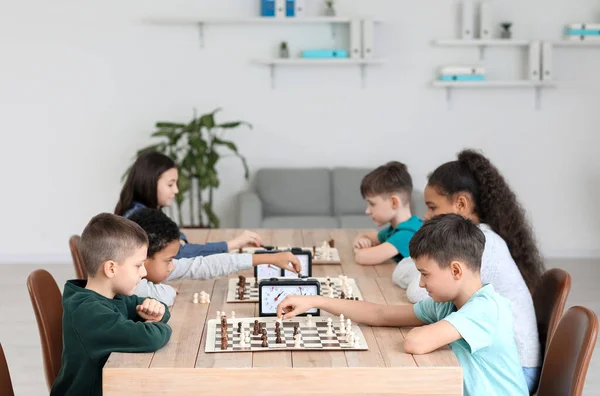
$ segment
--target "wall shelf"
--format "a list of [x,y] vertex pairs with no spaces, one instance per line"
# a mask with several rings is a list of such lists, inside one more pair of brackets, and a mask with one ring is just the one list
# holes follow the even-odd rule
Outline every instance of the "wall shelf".
[[445,39],[443,40],[434,40],[433,44],[438,46],[457,47],[474,47],[479,49],[479,56],[480,60],[484,60],[486,47],[522,47],[526,48],[530,45],[531,41],[529,40],[501,39]]
[[436,88],[442,88],[446,90],[446,99],[449,109],[451,106],[453,89],[487,89],[518,88],[535,88],[535,106],[538,110],[541,106],[541,88],[552,88],[556,86],[555,82],[538,80],[493,80],[491,81],[433,81],[432,86]]
[[256,64],[270,66],[271,88],[275,89],[275,67],[278,66],[360,66],[361,80],[361,86],[365,89],[366,71],[366,66],[371,65],[382,65],[386,60],[379,58],[351,58],[329,59],[288,58],[266,58],[262,59],[253,59],[252,62]]
[[[196,18],[148,18],[142,21],[147,24],[160,25],[188,25],[211,24],[221,24],[225,25],[240,24],[265,24],[269,25],[280,24],[343,24],[350,23],[353,17],[316,17],[288,17],[284,18],[264,17],[218,17]],[[356,17],[356,19],[367,19],[367,17]],[[373,20],[374,23],[379,23],[379,20]]]
[[550,42],[554,45],[552,46],[561,47],[600,47],[600,40],[592,41],[585,41],[563,40],[551,40]]

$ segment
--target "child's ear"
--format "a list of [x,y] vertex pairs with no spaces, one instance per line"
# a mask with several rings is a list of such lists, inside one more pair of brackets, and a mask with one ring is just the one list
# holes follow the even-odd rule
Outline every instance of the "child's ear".
[[391,195],[390,197],[392,204],[392,209],[397,209],[399,208],[401,203],[400,198],[396,195]]
[[469,213],[470,201],[470,197],[463,193],[458,193],[455,199],[455,205],[458,213],[466,217]]
[[458,280],[462,278],[463,272],[462,264],[457,261],[452,261],[450,264],[450,269],[452,276],[455,280]]
[[107,278],[112,278],[116,275],[116,271],[117,263],[111,260],[105,261],[102,265],[104,273]]

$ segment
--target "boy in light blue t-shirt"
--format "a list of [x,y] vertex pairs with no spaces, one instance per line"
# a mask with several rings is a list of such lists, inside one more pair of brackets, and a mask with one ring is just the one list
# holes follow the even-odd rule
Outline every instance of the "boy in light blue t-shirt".
[[317,307],[335,315],[343,314],[354,321],[372,326],[394,326],[398,327],[415,326],[404,338],[404,351],[413,354],[425,354],[449,344],[463,369],[464,389],[465,396],[487,395],[529,395],[525,377],[520,363],[514,338],[512,316],[508,300],[498,294],[491,284],[482,285],[479,274],[485,242],[485,236],[478,226],[464,217],[454,214],[444,214],[426,221],[410,241],[411,256],[421,274],[420,286],[427,290],[431,297],[414,305],[384,305],[365,302],[335,299],[319,296],[287,296],[277,308],[278,315],[287,319]]
[[363,197],[367,203],[366,214],[370,216],[377,227],[388,226],[377,232],[369,232],[357,236],[353,243],[355,254],[355,261],[362,265],[376,265],[392,259],[397,263],[404,258],[410,256],[409,243],[412,237],[422,224],[422,220],[412,214],[410,205],[413,186],[411,177],[405,164],[396,161],[392,161],[380,166],[369,173],[362,179],[360,189]]

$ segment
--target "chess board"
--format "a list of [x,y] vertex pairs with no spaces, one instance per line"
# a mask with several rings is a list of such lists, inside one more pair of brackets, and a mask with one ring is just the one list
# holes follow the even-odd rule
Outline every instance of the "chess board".
[[[307,317],[298,317],[283,321],[281,333],[282,343],[276,343],[275,326],[276,318],[264,317],[262,318],[243,318],[227,319],[227,329],[228,345],[226,350],[221,350],[221,321],[216,319],[210,319],[207,324],[207,334],[205,352],[209,353],[216,352],[255,352],[289,350],[369,350],[367,342],[359,326],[352,324],[352,330],[359,341],[358,347],[347,342],[344,336],[340,334],[339,325],[339,318],[333,317],[332,326],[334,330],[334,336],[327,336],[327,319],[322,317],[312,317],[313,326],[307,326]],[[252,335],[254,320],[264,323],[267,331],[268,347],[262,347],[261,335]],[[240,334],[237,330],[238,322],[242,322],[244,330],[250,330],[251,343],[240,347]],[[296,348],[293,336],[294,326],[298,326],[302,339],[301,346]]]
[[[301,249],[313,252],[312,259],[312,264],[324,265],[329,264],[341,264],[339,252],[336,248],[326,248],[327,252],[324,252],[323,247],[319,246],[312,247],[301,247]],[[251,247],[242,248],[242,253],[247,253],[254,254],[258,250],[263,250],[264,248]],[[290,251],[292,247],[288,245],[286,246],[274,246],[274,250],[285,251]],[[231,254],[239,253],[239,249],[237,250],[230,250]]]
[[[239,300],[238,291],[239,278],[230,279],[228,284],[227,303],[255,303],[259,302],[259,290],[254,277],[246,278],[246,289],[244,295],[244,300]],[[330,277],[333,291],[333,298],[340,298],[341,294],[341,282],[339,278],[335,277]],[[363,300],[362,295],[354,279],[348,277],[347,281],[347,285],[352,288],[352,297],[358,297],[358,300]],[[313,278],[318,280],[321,284],[320,289],[322,296],[328,296],[330,288],[326,286],[326,282],[327,278]]]

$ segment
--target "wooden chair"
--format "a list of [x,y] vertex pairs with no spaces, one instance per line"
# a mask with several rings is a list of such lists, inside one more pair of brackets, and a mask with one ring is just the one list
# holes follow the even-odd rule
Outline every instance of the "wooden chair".
[[8,366],[2,346],[0,345],[0,395],[5,396],[14,396],[14,392]]
[[574,306],[569,309],[560,321],[551,339],[542,368],[537,396],[581,396],[587,372],[598,334],[598,318],[591,310],[580,306]]
[[550,342],[553,334],[563,314],[565,306],[571,287],[571,276],[565,271],[561,269],[556,268],[546,271],[542,276],[541,281],[533,294],[533,299],[537,320],[539,336],[544,356]]
[[62,341],[62,318],[63,312],[61,292],[56,282],[50,273],[44,270],[38,269],[31,273],[27,280],[27,284],[37,323],[40,337],[47,385],[50,390],[58,374],[61,367]]
[[79,235],[72,235],[69,240],[69,245],[76,273],[77,279],[87,279],[87,275],[79,249],[80,237]]

